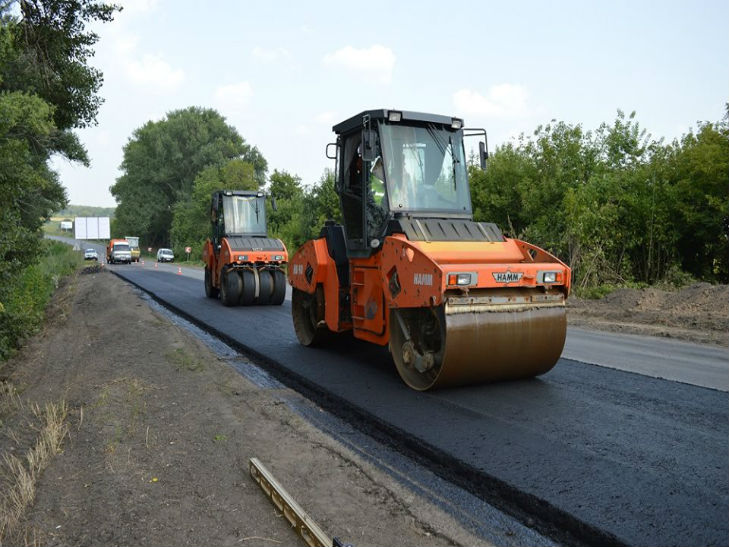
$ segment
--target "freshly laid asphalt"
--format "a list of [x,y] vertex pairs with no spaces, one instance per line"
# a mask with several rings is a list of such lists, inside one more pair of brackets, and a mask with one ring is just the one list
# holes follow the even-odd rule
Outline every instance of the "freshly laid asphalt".
[[342,335],[330,348],[317,349],[300,347],[293,332],[289,301],[278,307],[227,308],[204,296],[202,281],[149,265],[111,267],[113,271],[208,330],[264,360],[271,369],[318,398],[325,407],[362,421],[370,433],[381,436],[468,490],[524,519],[533,519],[543,529],[561,530],[556,535],[569,543],[632,545],[728,545],[729,539],[729,393],[562,358],[551,372],[537,379],[419,393],[403,385],[386,350]]

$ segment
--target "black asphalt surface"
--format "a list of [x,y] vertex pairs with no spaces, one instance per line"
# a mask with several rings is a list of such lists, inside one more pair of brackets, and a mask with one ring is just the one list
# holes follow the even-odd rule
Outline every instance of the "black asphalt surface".
[[317,397],[328,408],[356,418],[373,434],[382,436],[463,487],[523,519],[534,518],[539,528],[567,531],[563,541],[589,544],[664,545],[728,545],[729,537],[729,393],[563,359],[552,371],[538,379],[420,393],[409,389],[401,382],[386,350],[344,336],[327,349],[304,348],[298,344],[292,326],[289,301],[278,307],[225,308],[219,301],[204,298],[202,281],[147,267],[119,266],[110,269],[203,327],[264,360],[274,369]]

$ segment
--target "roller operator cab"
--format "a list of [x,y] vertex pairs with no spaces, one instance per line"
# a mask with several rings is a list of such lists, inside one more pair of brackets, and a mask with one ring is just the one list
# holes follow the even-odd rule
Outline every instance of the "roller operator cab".
[[327,222],[317,239],[307,242],[293,255],[288,273],[293,290],[292,311],[294,326],[299,341],[306,346],[324,343],[330,334],[351,331],[356,338],[389,347],[397,370],[405,383],[416,390],[534,376],[551,370],[562,352],[566,329],[565,302],[570,286],[570,269],[556,257],[529,243],[505,237],[495,224],[473,221],[464,139],[474,136],[484,136],[479,145],[481,169],[485,168],[487,153],[484,129],[464,129],[462,119],[407,111],[371,110],[357,115],[333,127],[338,139],[327,148],[329,158],[336,159],[336,185],[344,225]]
[[204,245],[203,258],[205,265],[204,283],[206,296],[220,299],[225,306],[261,304],[281,305],[284,301],[286,289],[286,277],[283,269],[289,257],[282,240],[267,237],[265,196],[262,192],[225,190],[213,192],[210,209],[211,235]]

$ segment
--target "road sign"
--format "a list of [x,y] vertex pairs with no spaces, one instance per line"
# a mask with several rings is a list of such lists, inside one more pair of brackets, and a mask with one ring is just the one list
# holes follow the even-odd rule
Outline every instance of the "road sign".
[[189,254],[190,252],[191,254],[191,248],[192,247],[188,246],[185,248],[185,252]]

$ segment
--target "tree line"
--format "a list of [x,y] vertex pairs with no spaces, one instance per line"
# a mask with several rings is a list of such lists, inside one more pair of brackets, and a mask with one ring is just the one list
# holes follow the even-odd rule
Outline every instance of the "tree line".
[[549,249],[571,266],[577,287],[593,287],[601,284],[648,283],[667,281],[676,284],[692,279],[729,283],[729,108],[727,104],[725,117],[717,122],[700,122],[696,129],[669,143],[654,139],[638,124],[634,112],[627,116],[620,110],[612,123],[603,123],[595,131],[585,131],[582,126],[555,121],[498,148],[491,157],[485,173],[471,166],[471,188],[476,219],[494,221],[510,234]]
[[[619,110],[613,123],[604,123],[594,130],[586,130],[580,125],[554,121],[499,147],[491,155],[485,172],[472,163],[469,167],[474,218],[497,223],[506,233],[546,248],[572,266],[576,287],[592,287],[608,284],[671,282],[678,285],[693,279],[729,283],[729,110],[719,122],[702,122],[693,130],[670,143],[653,139],[639,124],[634,113],[627,115]],[[209,199],[214,189],[263,189],[276,199],[277,209],[267,208],[270,234],[283,240],[291,251],[317,234],[325,219],[341,220],[333,173],[328,169],[316,184],[307,188],[297,176],[278,169],[266,177],[267,163],[255,146],[250,146],[215,110],[190,108],[171,112],[163,121],[150,122],[136,131],[124,150],[123,174],[111,188],[119,203],[112,231],[137,234],[153,245],[170,246],[180,255],[186,245],[193,248],[192,258],[199,258],[209,231]]]

